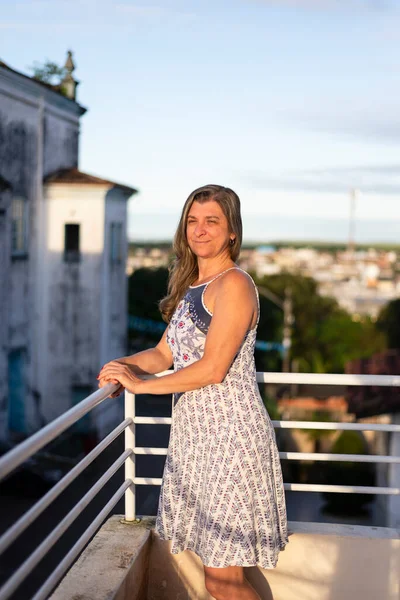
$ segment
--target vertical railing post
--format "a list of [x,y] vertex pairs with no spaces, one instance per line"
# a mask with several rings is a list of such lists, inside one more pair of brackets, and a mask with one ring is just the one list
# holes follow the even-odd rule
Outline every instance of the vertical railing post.
[[[400,496],[396,495],[388,497],[387,507],[388,507],[387,513],[386,526],[394,528],[400,528]],[[388,476],[388,487],[400,488],[400,464],[393,463],[389,465]],[[400,432],[393,432],[389,438],[389,455],[397,457],[400,456]],[[397,413],[392,416],[392,424],[400,424],[400,417]]]
[[132,479],[132,484],[125,492],[125,521],[134,521],[136,517],[135,512],[136,507],[135,502],[135,452],[135,425],[134,421],[135,415],[135,395],[125,390],[125,418],[131,418],[133,422],[125,428],[125,450],[132,449],[132,454],[125,460],[125,479]]

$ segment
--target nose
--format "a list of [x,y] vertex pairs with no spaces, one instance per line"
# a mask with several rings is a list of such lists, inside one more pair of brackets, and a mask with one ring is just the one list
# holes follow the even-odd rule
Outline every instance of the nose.
[[203,223],[199,222],[196,224],[195,231],[195,235],[197,236],[201,236],[205,231],[205,227]]

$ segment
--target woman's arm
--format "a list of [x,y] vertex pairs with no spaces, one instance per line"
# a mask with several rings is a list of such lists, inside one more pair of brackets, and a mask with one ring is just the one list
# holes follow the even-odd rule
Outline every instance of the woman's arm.
[[110,367],[104,371],[104,376],[117,379],[127,389],[135,393],[163,394],[190,391],[208,385],[222,382],[226,375],[251,325],[257,306],[257,302],[253,284],[247,276],[239,271],[232,271],[217,281],[218,285],[210,327],[207,334],[205,348],[203,357],[194,363],[174,373],[157,378],[146,380],[141,380],[132,373],[127,365],[118,365],[114,368]]
[[[99,384],[99,388],[103,387],[108,383],[118,383],[119,379],[115,378],[105,377],[105,373],[109,373],[110,369],[114,370],[123,365],[132,375],[139,376],[149,374],[154,374],[169,369],[173,361],[173,357],[166,340],[167,331],[166,330],[157,346],[128,356],[119,358],[111,361],[102,367],[98,376]],[[121,383],[120,387],[110,397],[115,397],[119,396],[125,386]]]
[[150,348],[128,356],[119,358],[112,362],[116,362],[134,367],[134,372],[145,374],[154,374],[169,369],[173,362],[173,357],[166,340],[167,331],[166,330],[158,344],[154,348]]

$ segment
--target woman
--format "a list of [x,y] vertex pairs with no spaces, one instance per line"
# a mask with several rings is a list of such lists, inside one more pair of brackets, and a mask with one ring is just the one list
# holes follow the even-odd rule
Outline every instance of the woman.
[[[243,567],[259,564],[263,568],[275,568],[279,553],[288,542],[286,509],[281,469],[274,430],[258,390],[254,359],[254,349],[259,313],[258,294],[254,283],[248,274],[236,266],[242,239],[242,228],[239,198],[231,189],[209,184],[192,192],[185,203],[174,241],[176,260],[171,272],[167,297],[160,302],[160,309],[169,326],[156,347],[106,364],[99,373],[100,387],[110,382],[121,383],[116,396],[125,388],[133,393],[174,394],[171,430],[155,529],[161,539],[172,540],[171,553],[178,553],[187,548],[199,555],[204,566],[206,588],[216,600],[253,600],[260,598],[244,577]],[[174,373],[144,381],[140,374],[153,374],[169,369],[173,363]]]

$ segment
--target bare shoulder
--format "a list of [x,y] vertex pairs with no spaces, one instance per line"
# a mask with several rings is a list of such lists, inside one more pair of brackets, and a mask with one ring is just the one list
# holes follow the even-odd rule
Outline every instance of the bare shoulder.
[[249,296],[255,296],[255,285],[250,275],[246,272],[238,268],[229,271],[224,274],[215,281],[217,289],[223,293],[232,293],[236,296],[240,296],[244,295]]

